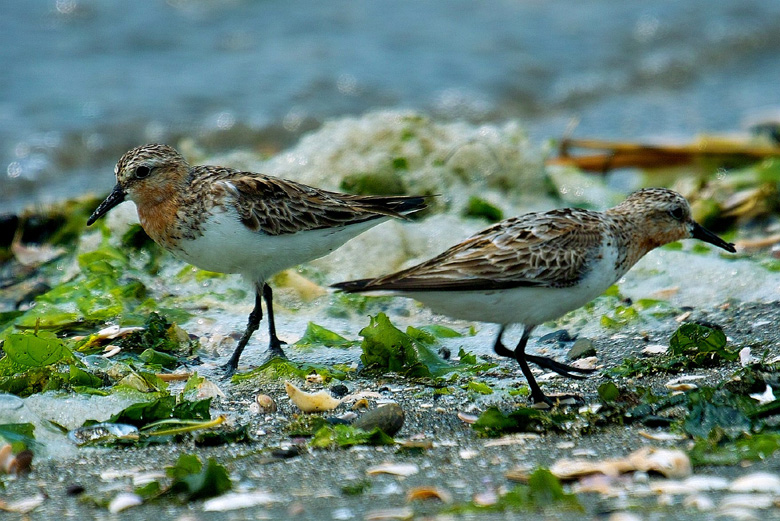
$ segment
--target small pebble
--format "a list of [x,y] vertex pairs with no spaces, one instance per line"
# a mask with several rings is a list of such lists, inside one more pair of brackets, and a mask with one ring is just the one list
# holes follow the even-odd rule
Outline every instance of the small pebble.
[[330,387],[330,391],[333,396],[337,398],[341,398],[345,396],[350,392],[347,386],[343,384],[336,384]]
[[404,424],[405,416],[403,409],[396,403],[390,403],[369,411],[365,413],[353,422],[353,426],[367,431],[371,431],[376,427],[378,427],[389,436],[393,436],[399,432]]
[[578,338],[574,343],[572,347],[566,355],[569,360],[575,360],[577,359],[596,355],[596,350],[592,341],[592,340],[585,338]]

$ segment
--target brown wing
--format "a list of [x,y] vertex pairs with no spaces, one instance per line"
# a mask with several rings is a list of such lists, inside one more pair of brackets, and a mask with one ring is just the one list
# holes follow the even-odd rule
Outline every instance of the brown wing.
[[389,290],[424,291],[505,289],[522,286],[538,286],[561,287],[573,285],[579,280],[594,249],[601,248],[602,236],[596,215],[586,210],[564,209],[532,214],[505,220],[477,234],[430,260],[400,272],[375,279],[336,284],[338,288],[348,291]]
[[213,189],[233,197],[223,197],[222,201],[229,202],[237,211],[244,225],[254,231],[261,231],[270,235],[277,235],[295,233],[300,231],[344,226],[382,217],[404,218],[403,214],[425,208],[425,198],[416,196],[365,196],[342,194],[326,191],[291,181],[264,175],[210,167],[209,176],[217,176],[221,182],[212,183]]

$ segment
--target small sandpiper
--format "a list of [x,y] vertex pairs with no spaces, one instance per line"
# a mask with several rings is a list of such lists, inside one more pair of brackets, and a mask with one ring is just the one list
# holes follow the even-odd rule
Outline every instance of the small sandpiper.
[[228,375],[236,370],[242,352],[262,319],[261,300],[265,301],[268,315],[270,356],[285,356],[276,333],[272,303],[272,290],[266,281],[274,274],[282,270],[326,255],[357,235],[389,218],[401,218],[426,206],[425,197],[411,196],[364,196],[335,193],[266,175],[216,166],[190,166],[183,156],[169,145],[151,144],[129,150],[118,162],[115,169],[117,183],[108,197],[101,203],[88,220],[88,226],[127,198],[135,202],[142,227],[154,241],[179,258],[201,269],[218,272],[242,274],[255,285],[255,302],[247,327],[225,368]]
[[[494,346],[497,355],[516,359],[530,387],[532,401],[552,405],[551,400],[543,393],[527,364],[531,362],[568,377],[583,378],[573,374],[592,372],[557,362],[548,358],[526,354],[525,349],[531,332],[540,324],[557,318],[597,297],[622,276],[642,257],[652,249],[684,238],[696,238],[733,253],[736,248],[694,221],[687,200],[675,191],[659,188],[649,188],[635,192],[619,205],[603,212],[569,208],[528,214],[504,220],[482,231],[427,261],[399,272],[377,278],[342,282],[333,286],[347,292],[379,291],[414,298],[438,313],[468,320],[501,324]],[[501,339],[507,324],[522,323],[525,328],[515,350],[504,347]]]

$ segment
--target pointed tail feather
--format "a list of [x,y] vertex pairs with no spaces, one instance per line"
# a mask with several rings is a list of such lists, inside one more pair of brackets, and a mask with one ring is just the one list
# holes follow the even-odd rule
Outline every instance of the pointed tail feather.
[[360,292],[366,290],[367,285],[375,279],[361,279],[355,280],[342,282],[331,285],[331,287],[343,292],[350,293],[355,293]]

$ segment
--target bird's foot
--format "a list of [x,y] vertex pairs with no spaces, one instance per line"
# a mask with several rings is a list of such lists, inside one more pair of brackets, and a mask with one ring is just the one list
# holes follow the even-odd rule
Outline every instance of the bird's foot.
[[566,406],[581,405],[585,403],[584,397],[575,394],[565,393],[546,395],[540,391],[539,393],[535,394],[532,391],[531,398],[533,402],[532,408],[543,409],[549,409],[556,406]]
[[286,343],[274,337],[269,343],[268,352],[268,360],[275,358],[287,359],[287,357],[283,350],[281,346]]
[[545,368],[563,376],[574,379],[583,379],[586,377],[572,373],[572,372],[585,374],[595,373],[596,369],[588,368],[579,368],[558,362],[550,358],[526,354],[524,355],[527,361],[535,364],[540,367]]
[[232,358],[227,363],[221,366],[221,368],[223,371],[222,380],[229,380],[235,373],[237,369],[237,360],[235,363]]

